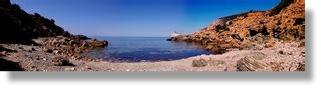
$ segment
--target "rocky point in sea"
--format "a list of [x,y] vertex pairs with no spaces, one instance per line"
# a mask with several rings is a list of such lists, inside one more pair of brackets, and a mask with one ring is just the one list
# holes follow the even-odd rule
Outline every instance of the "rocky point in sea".
[[[198,31],[190,35],[180,35],[167,40],[172,41],[176,41],[195,42],[199,43],[204,46],[205,49],[211,51],[218,53],[222,53],[234,50],[261,50],[265,48],[271,48],[280,43],[285,43],[294,42],[304,46],[305,40],[305,0],[282,0],[276,7],[267,11],[251,11],[243,13],[220,18],[215,21],[211,23],[205,28]],[[261,68],[260,62],[255,59],[251,57],[246,57],[237,63],[241,71],[255,71],[251,68],[246,66],[259,65],[253,68]],[[242,69],[245,68],[250,68],[248,69]],[[263,62],[261,65],[264,65]],[[302,61],[299,63],[303,63]],[[249,64],[254,63],[256,64]]]

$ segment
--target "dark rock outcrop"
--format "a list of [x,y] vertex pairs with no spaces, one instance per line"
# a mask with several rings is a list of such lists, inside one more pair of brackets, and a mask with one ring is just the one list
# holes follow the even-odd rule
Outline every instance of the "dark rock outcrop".
[[92,39],[87,37],[88,36],[82,35],[75,35],[71,36],[75,39],[82,40]]
[[0,3],[0,31],[0,39],[1,37],[0,43],[24,43],[28,42],[32,43],[30,41],[32,38],[45,37],[63,36],[81,40],[84,39],[88,39],[86,36],[82,35],[73,35],[63,29],[63,28],[56,25],[54,20],[46,18],[37,13],[31,14],[29,14],[22,9],[21,9],[19,5],[10,3],[10,0],[1,0]]

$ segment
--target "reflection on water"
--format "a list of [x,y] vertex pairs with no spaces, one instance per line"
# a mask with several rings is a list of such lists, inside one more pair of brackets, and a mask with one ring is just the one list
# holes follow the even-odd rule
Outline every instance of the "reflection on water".
[[194,56],[203,54],[207,55],[211,53],[207,51],[199,44],[194,43],[178,42],[170,41],[166,41],[167,37],[95,37],[99,40],[103,40],[105,39],[109,42],[110,46],[109,44],[105,49],[95,49],[91,50],[91,53],[88,53],[84,55],[96,59],[102,59],[108,61],[121,61],[130,62],[151,61],[164,61],[175,60]]

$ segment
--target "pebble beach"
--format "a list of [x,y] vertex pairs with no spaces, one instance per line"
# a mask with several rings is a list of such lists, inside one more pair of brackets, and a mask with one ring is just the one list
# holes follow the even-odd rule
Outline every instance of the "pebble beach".
[[[4,48],[8,49],[12,52],[7,52],[5,56],[1,56],[0,58],[9,61],[11,61],[18,64],[15,64],[17,68],[1,68],[3,69],[14,70],[37,71],[238,71],[237,61],[245,57],[253,56],[256,52],[260,52],[264,53],[267,57],[261,60],[262,63],[272,63],[278,65],[280,69],[277,69],[277,71],[295,71],[298,69],[300,64],[305,64],[305,47],[299,47],[300,43],[298,42],[284,43],[278,42],[274,47],[268,48],[263,47],[262,50],[251,49],[245,50],[241,50],[235,49],[230,51],[223,54],[211,55],[201,55],[184,59],[177,60],[171,61],[149,62],[129,63],[114,63],[106,61],[96,60],[91,61],[81,60],[76,60],[69,57],[65,57],[55,53],[49,53],[44,51],[42,46],[25,45],[17,44],[0,44]],[[63,57],[68,59],[69,66],[58,66],[54,65],[53,59],[57,57]],[[193,66],[193,60],[203,59],[207,61],[215,61],[212,63],[208,63],[204,66],[198,67]],[[271,68],[272,64],[262,69],[258,69],[255,71],[276,71],[274,67]],[[214,62],[219,61],[220,63]]]

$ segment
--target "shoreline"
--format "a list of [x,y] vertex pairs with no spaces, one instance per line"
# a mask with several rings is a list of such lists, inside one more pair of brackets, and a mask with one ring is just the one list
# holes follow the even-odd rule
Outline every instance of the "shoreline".
[[[90,61],[73,59],[72,57],[65,56],[54,53],[44,53],[44,46],[23,45],[19,44],[0,44],[1,46],[14,52],[9,52],[4,56],[0,56],[0,58],[9,61],[16,63],[23,69],[26,71],[238,71],[238,61],[245,57],[252,56],[256,54],[255,52],[261,52],[266,54],[267,58],[263,59],[261,62],[269,64],[268,66],[263,69],[258,69],[255,71],[296,71],[300,68],[299,64],[305,64],[305,47],[299,47],[300,42],[285,43],[277,42],[276,46],[269,48],[264,48],[261,50],[249,49],[251,50],[239,50],[235,49],[231,51],[227,52],[223,54],[211,55],[200,55],[183,59],[171,61],[150,62],[128,63],[111,63],[106,61],[102,61],[96,60]],[[56,66],[54,61],[58,57],[62,57],[66,58],[70,64],[69,66]],[[201,58],[209,62],[203,67],[193,67],[193,61],[201,59]],[[274,66],[279,66],[280,69],[276,69]],[[282,50],[283,54],[278,53]]]

